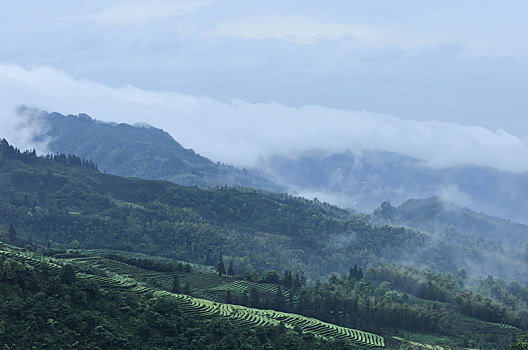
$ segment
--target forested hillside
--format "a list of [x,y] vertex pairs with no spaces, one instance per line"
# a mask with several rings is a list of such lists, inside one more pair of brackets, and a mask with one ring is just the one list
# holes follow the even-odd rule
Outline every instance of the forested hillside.
[[423,231],[442,234],[449,230],[456,231],[476,238],[493,240],[510,245],[521,245],[528,242],[528,226],[496,217],[489,216],[483,213],[479,213],[443,200],[437,197],[425,199],[411,199],[394,208],[389,202],[384,202],[371,216],[372,222],[380,224],[386,224],[411,227]]
[[179,302],[187,296],[164,293],[144,287],[128,287],[118,276],[106,277],[103,270],[91,268],[87,270],[63,261],[32,254],[0,244],[0,301],[3,309],[0,315],[0,349],[117,349],[196,349],[291,349],[356,349],[355,344],[343,339],[335,341],[318,337],[278,325],[256,326],[219,316],[203,318],[184,310],[185,303]]
[[186,149],[171,137],[167,132],[145,124],[135,126],[124,124],[106,123],[92,119],[87,114],[71,115],[64,116],[58,113],[52,113],[40,112],[39,118],[47,127],[45,132],[37,137],[49,140],[48,147],[53,153],[74,154],[82,158],[91,159],[99,166],[100,170],[112,174],[123,176],[157,180],[166,180],[183,185],[211,186],[226,185],[247,186],[277,191],[283,189],[257,172],[213,162],[190,149]]
[[41,244],[66,246],[77,245],[85,248],[101,246],[125,250],[138,251],[209,264],[214,264],[221,253],[237,258],[237,268],[243,270],[295,267],[306,270],[311,276],[323,276],[337,270],[345,271],[352,260],[362,264],[403,253],[408,246],[423,245],[424,236],[417,232],[388,227],[372,229],[364,220],[336,207],[287,195],[223,187],[205,190],[194,187],[184,187],[165,182],[123,178],[98,172],[91,163],[83,164],[79,158],[69,156],[38,157],[32,152],[21,153],[3,140],[1,147],[0,177],[2,200],[0,204],[1,222],[6,231],[11,224],[19,234]]
[[333,276],[328,282],[306,285],[299,276],[287,270],[282,278],[273,270],[260,277],[256,274],[237,276],[231,270],[225,275],[219,266],[218,275],[199,266],[140,254],[99,249],[62,251],[45,249],[36,253],[1,243],[0,248],[0,286],[3,309],[0,343],[12,348],[109,349],[147,348],[220,349],[246,348],[303,349],[344,349],[377,348],[400,349],[505,349],[512,340],[521,336],[526,323],[526,304],[516,308],[466,291],[462,281],[451,276],[386,265],[368,269],[365,274],[354,265],[347,276]]
[[385,201],[400,204],[411,198],[423,198],[439,196],[474,210],[528,224],[528,203],[527,199],[528,179],[528,172],[507,172],[488,167],[469,165],[441,168],[431,166],[425,161],[397,153],[372,150],[364,150],[360,152],[349,152],[333,153],[314,150],[306,153],[287,156],[271,156],[263,166],[276,181],[301,193],[320,194],[339,201],[342,205],[366,212],[370,212]]
[[402,203],[410,198],[421,198],[440,196],[458,202],[472,209],[527,224],[528,204],[524,188],[528,188],[528,174],[507,172],[485,167],[471,166],[461,166],[442,169],[431,167],[424,161],[396,153],[368,150],[360,152],[328,153],[315,150],[307,153],[287,156],[271,155],[257,165],[258,170],[243,170],[219,163],[214,163],[190,149],[185,149],[166,132],[154,127],[100,122],[84,114],[64,116],[58,113],[41,112],[39,116],[43,124],[48,126],[37,137],[40,141],[47,140],[50,151],[56,153],[75,154],[83,158],[95,160],[101,171],[122,176],[166,180],[183,185],[214,186],[219,185],[246,186],[268,190],[294,192],[313,196],[331,198],[344,206],[368,213],[383,202]]
[[494,263],[494,272],[512,271],[515,276],[526,270],[526,261],[512,258],[509,251],[494,243],[463,236],[458,239],[428,235],[418,231],[390,226],[370,226],[365,218],[327,204],[281,194],[264,192],[248,189],[222,187],[206,190],[194,187],[183,187],[166,182],[124,178],[98,172],[93,163],[83,161],[75,156],[62,155],[38,157],[32,152],[20,152],[3,140],[0,147],[0,222],[6,234],[11,224],[18,237],[46,246],[93,248],[105,247],[161,255],[188,261],[214,265],[221,254],[233,258],[237,272],[274,269],[281,271],[294,268],[314,279],[326,276],[333,272],[344,273],[354,264],[365,266],[386,262],[411,264],[439,271],[455,273],[464,266],[470,275],[478,272],[473,267]]
[[[70,155],[37,156],[34,151],[19,151],[3,139],[0,143],[0,240],[32,250],[37,248],[97,275],[92,269],[99,265],[108,274],[124,274],[155,289],[177,292],[218,302],[299,314],[285,318],[311,331],[342,332],[355,341],[381,343],[370,336],[336,327],[366,331],[390,337],[387,346],[421,346],[428,343],[456,347],[475,346],[492,349],[502,348],[521,334],[528,321],[528,293],[522,282],[479,277],[468,263],[494,266],[505,271],[526,271],[526,262],[512,258],[509,248],[498,243],[467,235],[429,234],[401,227],[370,225],[368,216],[358,215],[328,204],[280,194],[249,189],[222,187],[207,189],[180,186],[167,182],[124,178],[99,172],[95,163]],[[18,268],[9,261],[9,271],[20,271],[22,277],[14,277],[6,270],[6,298],[15,293],[8,284],[13,282],[23,289],[15,299],[22,309],[36,295],[51,288],[40,273]],[[74,331],[83,335],[85,344],[92,344],[95,330],[107,331],[105,340],[117,347],[127,345],[124,334],[141,334],[141,328],[124,328],[114,320],[100,327],[94,324],[82,330],[61,322],[64,335]],[[74,318],[90,312],[105,320],[113,302],[105,299],[103,294],[96,308],[85,308],[74,316],[67,313],[55,314],[52,307],[42,318]],[[208,301],[187,301],[184,297],[178,305],[193,314],[196,307],[210,315],[224,315],[239,309],[221,307]],[[106,248],[164,256],[170,264],[108,253],[94,256],[88,248]],[[174,265],[170,259],[215,266],[220,274],[230,275],[217,281],[210,271],[188,276],[194,268]],[[159,301],[137,301],[120,301],[119,309],[135,310],[134,318],[151,312]],[[236,311],[238,315],[273,325],[284,316],[256,311]],[[208,323],[194,324],[175,311],[175,319],[164,320],[172,327],[208,329]],[[84,307],[76,303],[77,295],[88,294],[83,285],[74,284],[79,290],[64,286],[72,301],[67,310]],[[10,311],[7,321],[20,320],[38,327],[39,321]],[[286,337],[308,348],[292,333],[282,331],[270,338],[283,342]],[[386,217],[396,209],[385,203],[375,215]],[[55,305],[58,293],[47,296],[40,304]],[[124,284],[142,293],[144,289],[128,282],[108,282],[113,286]],[[173,335],[149,335],[154,345]],[[201,333],[178,340],[189,345]],[[6,337],[5,344],[17,344],[13,338]],[[314,323],[302,317],[312,317],[324,323]],[[48,335],[50,344],[58,339],[56,335]],[[32,344],[29,335],[23,335],[21,339]],[[225,341],[220,336],[205,342]],[[82,250],[62,254],[66,248]],[[34,284],[43,286],[35,289],[23,290]],[[155,272],[142,273],[135,267]],[[327,282],[313,282],[321,277]]]

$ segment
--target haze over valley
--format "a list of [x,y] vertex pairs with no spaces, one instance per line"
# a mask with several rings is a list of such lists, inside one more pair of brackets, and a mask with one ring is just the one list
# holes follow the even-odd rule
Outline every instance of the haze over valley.
[[319,2],[250,2],[209,0],[57,1],[45,4],[33,0],[0,6],[0,343],[0,349],[369,349],[525,349],[528,345],[528,191],[528,86],[527,3],[515,0],[504,3],[471,0],[460,3],[338,1],[330,5]]

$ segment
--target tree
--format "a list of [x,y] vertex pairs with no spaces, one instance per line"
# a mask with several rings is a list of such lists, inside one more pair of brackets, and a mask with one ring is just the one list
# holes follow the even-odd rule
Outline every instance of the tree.
[[172,284],[171,291],[172,293],[179,294],[180,292],[180,287],[179,280],[178,276],[174,276]]
[[280,276],[278,272],[274,270],[270,270],[266,275],[265,279],[263,280],[267,283],[278,284],[280,283]]
[[229,265],[227,273],[230,276],[234,276],[233,263],[232,259],[229,264]]
[[180,261],[176,266],[176,271],[179,272],[183,273],[184,271],[184,266]]
[[76,273],[74,268],[72,264],[67,264],[62,267],[60,277],[61,282],[65,284],[73,284],[76,280]]
[[16,245],[17,240],[18,241],[17,237],[17,233],[13,225],[12,224],[9,226],[8,233],[8,237],[9,241],[11,244]]
[[287,288],[291,288],[293,283],[292,275],[290,270],[287,270],[284,272],[284,276],[282,281],[282,285]]
[[528,350],[528,335],[527,335],[522,338],[524,339],[518,339],[515,343],[511,343],[509,347],[513,350]]
[[72,240],[70,243],[70,247],[73,249],[79,249],[80,247],[80,242],[77,240]]
[[242,297],[242,305],[248,306],[249,305],[249,301],[248,292],[247,290],[244,290]]
[[249,298],[249,302],[251,307],[255,308],[259,308],[260,306],[260,298],[258,292],[255,288],[251,288]]
[[299,275],[296,272],[293,282],[292,289],[295,290],[299,289],[302,286]]
[[456,275],[458,279],[462,280],[466,280],[467,278],[467,271],[465,267],[459,268]]
[[349,271],[349,273],[348,280],[352,282],[361,280],[364,276],[363,272],[361,268],[358,269],[357,265],[354,265]]
[[351,269],[350,267],[348,279],[350,281],[357,281],[357,277],[358,271],[356,263]]
[[190,295],[191,295],[191,289],[189,283],[187,282],[184,286],[183,290],[183,294]]
[[217,273],[221,276],[226,274],[224,262],[223,264],[223,257],[221,254],[220,256],[219,262],[217,268]]
[[227,292],[226,299],[226,303],[228,304],[232,304],[233,302],[232,298],[232,294],[231,290],[228,290]]
[[277,291],[274,297],[273,304],[273,306],[276,310],[283,311],[285,307],[285,303],[284,296],[283,294],[280,286],[277,286]]

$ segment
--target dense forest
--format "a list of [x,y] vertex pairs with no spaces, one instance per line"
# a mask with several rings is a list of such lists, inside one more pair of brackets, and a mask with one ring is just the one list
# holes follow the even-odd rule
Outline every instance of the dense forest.
[[6,233],[11,224],[21,238],[46,246],[93,248],[103,246],[110,248],[141,252],[215,266],[218,255],[223,254],[234,259],[238,274],[256,269],[285,271],[293,268],[304,271],[309,279],[327,277],[333,272],[345,274],[351,265],[367,266],[385,262],[412,264],[443,272],[455,273],[464,266],[472,276],[476,267],[492,263],[496,272],[519,271],[518,275],[527,268],[526,261],[514,258],[498,243],[461,236],[457,238],[428,235],[416,230],[400,227],[370,225],[366,217],[314,200],[308,200],[284,194],[242,188],[220,187],[209,189],[180,186],[162,181],[151,181],[118,177],[99,172],[93,163],[72,156],[62,155],[38,157],[32,152],[20,152],[3,140],[0,146],[0,190],[2,197],[0,204],[0,223]]
[[[497,269],[526,271],[526,262],[521,259],[515,260],[506,246],[498,242],[465,235],[426,233],[413,229],[371,222],[373,218],[338,208],[327,203],[247,188],[220,187],[207,189],[180,186],[166,182],[124,178],[102,173],[94,163],[72,155],[37,156],[34,151],[19,151],[3,139],[0,143],[0,240],[31,250],[39,249],[52,255],[56,250],[103,248],[154,255],[189,263],[168,264],[107,253],[104,259],[164,274],[185,276],[191,272],[191,264],[216,265],[218,274],[250,283],[244,293],[237,295],[237,289],[223,289],[217,302],[288,312],[315,318],[328,323],[397,338],[402,336],[423,343],[431,341],[448,346],[473,347],[495,349],[507,347],[528,324],[528,290],[525,280],[504,280],[472,274],[469,262],[487,264],[498,261]],[[79,311],[86,304],[76,304],[77,294],[89,295],[83,281],[69,281],[67,276],[46,274],[9,261],[3,264],[4,300],[17,301],[16,311],[5,313],[3,327],[24,323],[40,327],[39,321],[70,317],[115,318],[101,329],[92,324],[81,330],[82,321],[62,324],[61,336],[45,333],[33,343],[29,340],[30,330],[20,336],[26,344],[53,344],[67,334],[79,334],[85,348],[127,348],[124,340],[141,334],[141,327],[136,324],[126,328],[119,310],[134,310],[134,319],[149,316],[160,300],[130,298],[128,294],[116,298],[115,291],[99,295],[95,306]],[[193,348],[195,337],[206,338],[212,319],[203,323],[187,318],[175,309],[174,314],[157,316],[177,329],[199,329],[191,335],[182,337],[180,348]],[[268,344],[298,342],[295,348],[326,346],[324,341],[282,329],[270,330]],[[151,278],[142,281],[152,287],[185,294],[211,295],[191,284],[180,284],[177,278],[171,278],[172,285],[164,285]],[[26,313],[34,305],[61,305],[67,300],[63,308],[52,307],[34,319],[25,319]],[[120,335],[106,346],[95,341],[95,328]],[[217,339],[201,340],[220,348],[228,341],[235,345],[241,338],[226,340],[220,334]],[[384,204],[375,215],[379,221],[394,214],[393,208]],[[155,333],[150,343],[154,349],[173,335]],[[275,294],[262,296],[256,286],[262,284],[275,285]],[[3,331],[5,344],[17,344],[10,329]],[[62,294],[44,294],[52,285],[60,285]],[[247,339],[262,339],[247,328]],[[226,335],[235,327],[226,322]],[[43,300],[31,300],[36,295]],[[34,310],[26,315],[38,315]]]
[[278,191],[285,188],[276,184],[267,177],[257,171],[237,168],[217,162],[216,163],[196,153],[191,149],[186,149],[176,141],[166,132],[148,125],[135,125],[106,123],[95,120],[83,113],[76,116],[42,112],[40,116],[45,124],[49,126],[44,134],[38,137],[50,139],[48,147],[54,153],[71,153],[84,158],[93,159],[104,172],[122,176],[156,180],[167,180],[182,185],[213,186],[219,185],[248,186],[270,190]]
[[69,115],[41,112],[38,120],[47,126],[35,139],[40,140],[49,140],[48,149],[55,153],[70,153],[85,158],[94,160],[101,170],[111,174],[148,179],[165,180],[184,185],[213,186],[217,185],[246,186],[268,190],[307,193],[324,193],[339,198],[342,205],[366,212],[370,212],[384,201],[402,203],[410,198],[423,198],[441,194],[454,187],[470,208],[525,223],[528,210],[525,200],[528,177],[525,173],[512,173],[484,167],[466,166],[440,169],[428,166],[424,161],[397,153],[371,150],[364,150],[359,153],[350,152],[334,153],[312,151],[295,155],[283,156],[277,155],[262,159],[258,169],[240,169],[220,163],[215,163],[190,149],[186,149],[163,130],[148,126],[137,126],[102,122],[94,119],[85,114]]
[[[512,307],[478,294],[468,293],[464,286],[462,274],[456,277],[392,265],[382,265],[364,270],[355,266],[344,276],[333,275],[328,281],[307,284],[302,274],[287,270],[281,275],[272,270],[262,275],[255,273],[238,276],[233,273],[230,262],[221,257],[216,272],[202,270],[198,267],[161,258],[107,250],[42,250],[36,253],[3,244],[0,249],[1,278],[4,301],[3,325],[7,325],[2,340],[6,344],[40,344],[40,348],[76,348],[127,348],[138,341],[157,348],[208,346],[212,348],[239,348],[243,338],[229,335],[239,326],[240,316],[230,317],[227,311],[214,315],[207,312],[209,305],[197,298],[194,306],[181,302],[188,296],[210,299],[222,305],[242,305],[279,314],[279,318],[287,320],[286,315],[302,315],[334,325],[371,332],[385,338],[384,346],[393,349],[426,349],[428,343],[454,348],[502,349],[521,338],[522,330],[512,325],[526,326],[526,304]],[[277,327],[261,324],[257,316],[243,315],[247,320],[242,323],[242,335],[251,338],[247,348],[260,348],[262,340],[269,344],[284,342],[294,349],[331,345],[316,336],[321,331],[313,326],[293,329],[287,324]],[[345,337],[330,346],[355,348]],[[526,288],[515,291],[509,285],[506,290],[520,298],[526,294]],[[166,290],[182,297],[176,298],[155,294],[156,290]],[[42,330],[38,337],[30,337],[35,328]],[[67,337],[77,340],[60,347]],[[147,328],[152,324],[158,325],[154,331]],[[214,333],[212,327],[221,327]],[[282,348],[276,344],[272,348]]]
[[354,345],[344,341],[329,341],[282,327],[251,327],[240,324],[234,325],[228,320],[216,318],[201,321],[181,312],[178,304],[170,298],[162,298],[116,290],[107,290],[90,280],[78,280],[72,265],[64,265],[60,271],[52,271],[44,263],[36,268],[8,258],[0,257],[0,348],[5,349],[175,349],[314,349],[353,349]]

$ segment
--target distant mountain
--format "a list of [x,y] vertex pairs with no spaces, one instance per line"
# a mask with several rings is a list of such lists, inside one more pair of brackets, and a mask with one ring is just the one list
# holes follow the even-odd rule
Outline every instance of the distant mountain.
[[274,191],[284,191],[310,198],[315,197],[348,208],[369,213],[385,201],[398,205],[411,198],[427,198],[435,196],[470,209],[528,224],[528,173],[513,173],[486,167],[468,165],[441,169],[432,167],[424,161],[396,153],[370,150],[361,152],[331,153],[315,151],[293,156],[271,156],[256,169],[246,170],[214,162],[182,146],[163,130],[148,126],[108,123],[97,121],[84,114],[64,116],[58,113],[43,113],[42,117],[49,127],[49,131],[38,137],[51,139],[48,145],[51,152],[73,154],[95,161],[100,170],[116,175],[149,179],[161,179],[184,185],[212,186],[223,185],[245,186]]
[[73,115],[64,115],[57,113],[47,113],[43,112],[41,116],[49,127],[49,131],[38,137],[51,139],[47,147],[54,153],[74,154],[80,157],[93,160],[101,171],[122,176],[161,180],[166,180],[183,185],[211,186],[224,185],[245,186],[279,191],[284,189],[256,172],[214,162],[197,154],[191,149],[186,149],[176,141],[165,131],[146,125],[135,125],[106,123],[95,120],[85,114]]
[[512,245],[521,245],[528,242],[528,226],[499,218],[493,217],[464,208],[458,206],[435,197],[435,198],[409,200],[397,207],[393,207],[389,202],[384,202],[371,216],[371,221],[376,224],[384,224],[408,227],[431,233],[446,235],[455,235],[465,234],[478,239],[493,240]]
[[495,216],[503,217],[519,222],[528,223],[528,173],[513,173],[486,167],[468,165],[441,169],[428,166],[425,161],[395,153],[380,151],[364,151],[358,154],[350,153],[329,154],[322,152],[312,152],[290,157],[278,156],[270,157],[262,167],[277,182],[287,186],[291,192],[310,197],[316,196],[339,205],[362,211],[370,212],[386,200],[399,205],[410,198],[425,198],[437,196],[460,205]]
[[[82,161],[79,157],[60,155],[39,157],[33,152],[20,152],[3,140],[0,144],[0,232],[13,232],[7,236],[17,237],[15,231],[24,239],[46,246],[118,249],[165,256],[197,263],[216,265],[221,254],[230,257],[241,272],[275,269],[281,271],[294,268],[305,272],[314,279],[335,272],[343,274],[353,265],[368,266],[388,262],[419,266],[437,271],[454,273],[464,266],[470,276],[491,275],[527,283],[528,258],[521,245],[514,247],[473,237],[463,233],[452,234],[430,234],[400,227],[368,224],[364,215],[357,215],[329,204],[272,192],[222,187],[205,189],[181,186],[167,182],[125,178],[98,172],[93,163]],[[8,229],[12,224],[15,230]]]

